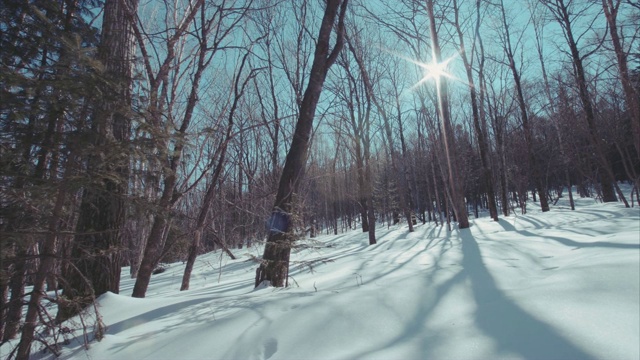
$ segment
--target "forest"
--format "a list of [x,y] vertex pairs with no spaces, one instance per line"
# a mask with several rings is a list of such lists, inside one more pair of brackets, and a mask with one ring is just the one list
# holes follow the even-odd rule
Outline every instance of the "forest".
[[[255,286],[289,287],[292,252],[300,239],[355,230],[367,233],[368,245],[376,245],[379,233],[401,223],[409,233],[422,224],[433,224],[449,231],[470,228],[470,220],[484,217],[496,222],[514,214],[554,211],[554,205],[565,200],[572,211],[583,197],[630,207],[640,206],[640,3],[636,0],[330,0],[4,0],[0,10],[0,316],[0,342],[16,344],[9,357],[28,359],[35,343],[43,343],[42,331],[64,332],[66,321],[94,306],[96,299],[107,292],[145,299],[153,275],[162,273],[168,263],[185,262],[179,290],[187,292],[197,257],[218,249],[234,260],[239,249],[261,247],[262,256],[254,256]],[[127,267],[134,285],[121,294],[121,269]]]

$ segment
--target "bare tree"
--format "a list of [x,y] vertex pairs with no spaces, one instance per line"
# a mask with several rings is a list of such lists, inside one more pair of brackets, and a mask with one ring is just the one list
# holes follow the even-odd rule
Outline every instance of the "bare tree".
[[[351,69],[351,59],[344,52],[340,62],[346,76],[346,84],[339,91],[339,97],[347,108],[348,137],[353,145],[353,153],[355,158],[358,183],[358,203],[361,211],[362,227],[363,232],[368,232],[370,244],[376,244],[375,232],[376,220],[373,205],[373,189],[371,176],[371,139],[372,135],[371,122],[372,102],[370,96],[370,92],[365,89],[359,75],[361,71]],[[352,39],[346,36],[349,51],[354,57],[363,56],[364,49],[359,38]]]
[[[472,62],[474,58],[476,45],[475,40],[481,41],[480,36],[481,13],[480,0],[476,0],[476,21],[474,35],[474,40],[468,57],[464,39],[464,35],[460,21],[460,11],[457,0],[453,0],[453,5],[455,18],[454,22],[458,36],[460,48],[460,56],[464,65],[467,77],[471,102],[474,132],[478,145],[483,172],[485,187],[487,194],[490,216],[494,221],[498,221],[498,213],[495,198],[493,180],[493,176],[490,165],[489,152],[489,146],[487,137],[481,125],[484,120],[481,117],[480,107],[484,105],[478,101],[478,96],[473,73],[473,66]],[[481,58],[480,68],[478,70],[482,77],[484,70],[484,58]],[[483,91],[482,86],[479,91]]]
[[[179,72],[186,71],[192,74],[188,98],[184,109],[172,119],[180,121],[170,127],[177,130],[173,134],[158,134],[156,140],[160,153],[165,154],[168,160],[162,162],[162,170],[164,178],[162,192],[156,204],[157,211],[149,234],[132,296],[137,297],[145,297],[152,272],[162,257],[164,245],[171,221],[171,211],[181,196],[195,187],[216,162],[210,162],[205,171],[189,185],[183,184],[179,187],[179,167],[182,162],[182,157],[188,142],[188,133],[194,117],[194,110],[201,96],[200,84],[204,73],[211,63],[216,54],[226,49],[235,49],[239,46],[228,46],[223,42],[234,34],[233,30],[238,29],[246,14],[252,6],[252,2],[239,4],[232,1],[226,2],[202,12],[201,7],[205,6],[202,0],[198,0],[189,8],[185,17],[179,22],[180,26],[171,33],[166,42],[169,51],[161,62],[158,71],[154,73],[149,63],[149,58],[145,58],[148,76],[152,81],[149,100],[149,122],[159,128],[167,128],[162,126],[161,110],[165,108],[171,113],[176,103],[175,97],[170,97],[174,101],[165,102],[164,93],[170,86],[172,92],[177,92],[177,84],[167,83],[169,71],[176,71],[172,78],[180,78],[184,75]],[[192,73],[188,67],[170,66],[175,62],[181,63],[187,59],[193,58],[187,54],[182,54],[182,58],[178,58],[177,45],[185,41],[181,38],[187,35],[189,26],[202,27],[207,31],[211,31],[211,35],[201,36],[194,49],[195,53],[206,52],[204,58],[197,56],[195,62],[195,69]],[[210,128],[215,128],[224,115],[218,114],[210,117],[214,120]],[[199,20],[194,17],[200,12]],[[144,43],[140,38],[139,43]]]
[[[315,112],[329,68],[333,65],[343,47],[344,21],[347,8],[348,0],[327,0],[325,9],[316,44],[313,63],[311,68],[309,81],[302,100],[298,119],[290,148],[288,152],[279,185],[271,217],[271,227],[263,255],[262,262],[256,271],[255,287],[259,285],[264,281],[268,281],[272,286],[279,287],[285,286],[288,280],[288,272],[292,238],[292,213],[294,202],[294,196],[300,183],[305,166]],[[330,40],[335,26],[336,33],[336,44],[330,49]]]
[[[487,95],[484,98],[490,123],[493,130],[497,156],[497,171],[499,175],[499,196],[503,215],[508,216],[510,212],[510,203],[508,195],[509,183],[506,140],[508,135],[507,128],[508,119],[515,110],[514,98],[508,95],[509,88],[506,86],[507,80],[502,66],[496,66],[490,71],[485,71],[481,79],[481,85]],[[484,51],[482,45],[481,48],[482,56],[484,56]]]
[[[361,53],[354,50],[352,53],[360,71],[362,80],[364,84],[367,98],[371,100],[375,106],[383,122],[384,134],[390,157],[391,165],[394,170],[394,174],[399,187],[399,203],[400,209],[404,214],[409,228],[409,232],[413,232],[413,225],[411,211],[407,202],[407,196],[408,192],[406,174],[403,167],[394,139],[391,126],[391,118],[382,99],[382,96],[376,93],[374,87],[374,83],[371,77],[370,71],[367,67]],[[401,121],[401,111],[397,108],[399,120]]]
[[364,105],[361,100],[363,96],[360,92],[359,82],[356,79],[351,68],[350,60],[344,52],[338,59],[338,63],[344,72],[344,79],[336,85],[335,93],[345,107],[346,114],[338,116],[338,123],[336,130],[339,134],[346,130],[349,141],[349,149],[355,159],[358,189],[356,201],[360,210],[362,231],[367,233],[369,229],[367,211],[368,213],[368,194],[366,193],[365,174],[365,161],[363,153],[363,148],[365,140],[364,118],[370,114],[370,104]]
[[622,3],[622,0],[601,0],[609,31],[609,36],[614,49],[620,78],[631,120],[634,144],[637,153],[640,157],[640,97],[636,89],[632,83],[628,67],[627,54],[623,47],[617,22],[619,10]]
[[[460,229],[468,228],[469,224],[462,187],[462,182],[459,173],[456,150],[455,151],[453,130],[451,125],[450,112],[448,82],[446,77],[440,76],[435,77],[439,106],[439,113],[441,125],[442,138],[448,173],[448,188],[447,188],[454,212]],[[433,0],[426,0],[426,5],[431,39],[432,55],[432,63],[441,65],[442,59],[438,35],[436,28]]]
[[524,97],[521,79],[521,74],[516,64],[511,35],[510,26],[507,19],[503,0],[499,4],[500,9],[502,24],[504,32],[502,40],[504,50],[508,60],[508,65],[513,76],[516,93],[516,97],[520,112],[520,119],[522,123],[530,166],[532,170],[531,175],[540,199],[541,210],[545,212],[550,210],[547,195],[547,191],[540,167],[540,162],[535,153],[533,147],[532,131],[526,103]]
[[570,58],[573,65],[574,76],[583,110],[589,133],[589,138],[602,172],[600,180],[604,202],[613,202],[618,201],[614,189],[615,179],[610,162],[605,153],[601,138],[599,135],[595,120],[595,112],[587,84],[587,79],[583,63],[584,59],[595,51],[591,51],[585,54],[581,54],[576,37],[574,35],[574,20],[584,12],[579,10],[576,14],[570,8],[570,3],[565,2],[565,0],[540,0],[551,12],[555,20],[561,27],[569,49]]
[[220,144],[212,158],[216,163],[204,197],[203,202],[197,216],[197,221],[195,227],[193,240],[190,246],[180,290],[189,290],[190,277],[197,255],[201,245],[202,234],[206,226],[206,221],[213,202],[216,188],[221,174],[222,174],[229,142],[232,138],[232,132],[236,110],[248,83],[255,76],[255,71],[251,70],[249,74],[241,83],[240,78],[243,73],[243,69],[249,55],[248,51],[243,57],[234,82],[234,95],[230,110],[227,117],[227,125],[224,137],[221,140]]
[[[529,4],[535,37],[536,49],[540,63],[545,93],[548,102],[547,113],[551,116],[555,115],[556,111],[555,102],[551,94],[551,89],[544,57],[543,36],[544,24],[543,22],[544,12],[536,6],[538,3],[536,0]],[[563,170],[568,191],[571,210],[575,210],[575,206],[571,181],[569,170],[569,161],[566,148],[566,144],[563,141],[562,134],[560,129],[559,118],[551,120],[555,129],[558,140],[561,160],[565,166]]]

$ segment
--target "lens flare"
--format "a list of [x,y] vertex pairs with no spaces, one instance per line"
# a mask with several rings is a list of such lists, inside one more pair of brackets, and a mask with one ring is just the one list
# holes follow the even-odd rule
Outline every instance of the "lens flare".
[[442,77],[450,78],[455,80],[456,78],[451,74],[447,70],[448,64],[456,58],[458,54],[456,54],[443,61],[439,62],[434,61],[430,63],[425,63],[413,60],[410,61],[418,66],[424,70],[424,76],[412,87],[414,88],[431,79],[433,79],[438,83]]

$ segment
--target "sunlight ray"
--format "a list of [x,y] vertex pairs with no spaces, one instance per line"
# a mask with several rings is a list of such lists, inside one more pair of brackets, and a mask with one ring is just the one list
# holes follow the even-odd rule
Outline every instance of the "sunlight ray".
[[456,53],[443,61],[439,62],[432,61],[431,63],[427,63],[414,60],[411,60],[411,62],[420,67],[424,72],[424,76],[414,85],[410,88],[414,89],[427,81],[432,79],[437,82],[443,77],[451,79],[455,81],[464,82],[452,74],[448,70],[448,65],[459,55]]

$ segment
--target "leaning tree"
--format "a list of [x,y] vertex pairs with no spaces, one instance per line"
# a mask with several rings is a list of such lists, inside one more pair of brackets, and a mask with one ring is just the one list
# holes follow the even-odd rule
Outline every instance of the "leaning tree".
[[[284,287],[287,282],[291,244],[294,238],[292,232],[292,215],[295,194],[302,179],[311,138],[311,134],[316,109],[328,71],[336,60],[344,44],[344,22],[348,0],[327,0],[325,9],[316,44],[314,56],[309,79],[302,101],[296,126],[279,183],[278,189],[270,221],[270,229],[261,264],[256,271],[255,287],[267,280],[273,287]],[[336,41],[332,49],[329,45],[334,29],[336,33]]]

